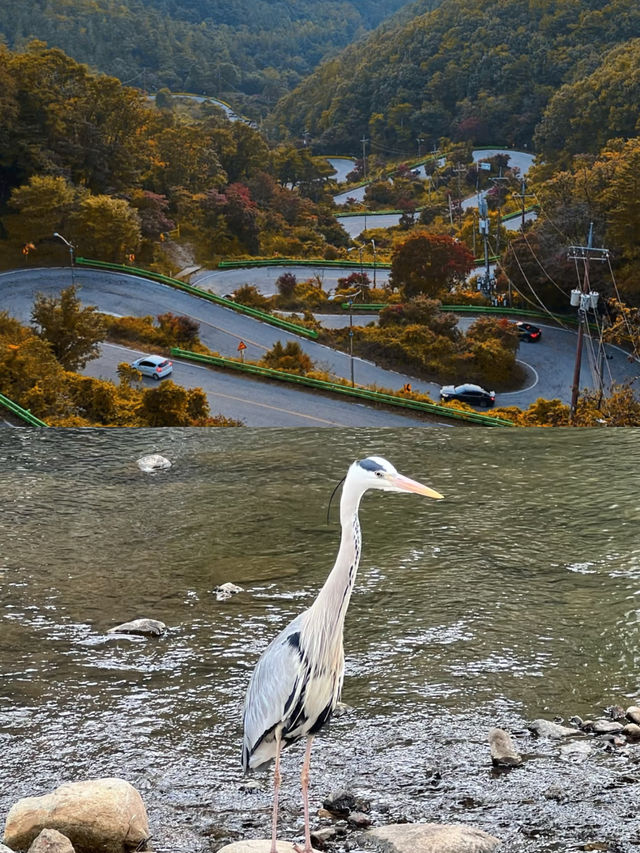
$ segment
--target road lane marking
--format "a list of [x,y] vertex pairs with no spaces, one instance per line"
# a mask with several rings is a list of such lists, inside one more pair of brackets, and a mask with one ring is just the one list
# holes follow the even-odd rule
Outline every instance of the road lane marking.
[[306,419],[333,426],[347,426],[340,422],[312,416],[303,413],[277,406],[261,403],[244,398],[222,393],[215,391],[209,393],[214,397],[219,397],[275,411],[281,412],[286,414],[293,415]]
[[525,388],[519,389],[518,391],[501,393],[499,397],[511,396],[525,392],[530,390],[536,386],[539,382],[539,376],[537,372],[533,366],[523,360],[517,359],[516,362],[524,365],[531,370],[535,377],[533,383]]

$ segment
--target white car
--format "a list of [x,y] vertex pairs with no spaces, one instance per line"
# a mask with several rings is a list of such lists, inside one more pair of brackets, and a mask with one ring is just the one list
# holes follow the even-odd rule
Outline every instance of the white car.
[[140,371],[143,375],[151,377],[157,381],[171,374],[173,369],[172,362],[167,359],[163,356],[157,355],[145,355],[133,362],[131,366]]

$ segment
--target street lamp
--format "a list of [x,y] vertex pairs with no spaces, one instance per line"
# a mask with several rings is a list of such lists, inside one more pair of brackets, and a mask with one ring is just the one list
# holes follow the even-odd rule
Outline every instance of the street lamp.
[[352,310],[353,300],[362,292],[359,288],[347,297],[349,308],[349,345],[351,386],[355,387],[354,376],[353,345],[353,333]]
[[54,232],[53,236],[59,239],[69,248],[70,258],[71,280],[72,286],[74,283],[74,246],[63,236],[59,232]]
[[347,253],[349,253],[355,249],[357,249],[359,253],[360,271],[362,277],[364,275],[363,266],[363,245],[357,245],[351,247],[347,249]]

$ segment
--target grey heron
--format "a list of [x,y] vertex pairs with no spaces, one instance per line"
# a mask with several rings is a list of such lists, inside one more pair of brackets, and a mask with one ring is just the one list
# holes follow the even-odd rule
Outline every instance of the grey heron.
[[344,671],[343,625],[355,581],[361,550],[361,539],[358,511],[362,496],[369,489],[397,492],[412,492],[436,499],[444,497],[432,489],[398,473],[394,466],[381,457],[373,456],[351,464],[345,477],[340,503],[341,541],[335,564],[311,607],[299,615],[276,636],[261,656],[252,674],[246,696],[243,719],[244,736],[242,762],[244,771],[257,768],[275,760],[271,853],[277,853],[278,798],[280,785],[280,754],[283,746],[306,736],[306,748],[301,777],[305,830],[304,848],[294,847],[301,853],[312,853],[309,820],[308,788],[311,746],[314,736],[331,717],[341,693]]

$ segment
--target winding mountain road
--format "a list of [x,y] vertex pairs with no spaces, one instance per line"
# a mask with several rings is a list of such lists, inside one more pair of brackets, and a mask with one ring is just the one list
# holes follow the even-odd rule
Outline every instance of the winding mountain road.
[[[333,349],[162,284],[132,275],[81,268],[75,270],[74,279],[83,303],[96,305],[101,311],[117,315],[152,316],[167,312],[189,316],[199,323],[201,341],[224,356],[237,356],[239,341],[246,343],[246,357],[257,360],[278,341],[298,341],[318,367],[346,379],[350,377],[351,362],[348,354]],[[225,375],[225,379],[207,379],[206,392],[212,395],[211,410],[241,419],[251,425],[293,426],[318,418],[351,426],[426,425],[419,418],[336,400],[336,407],[325,405],[321,396],[275,384],[268,384],[242,376]],[[542,341],[534,344],[521,343],[519,359],[526,368],[528,377],[526,387],[518,391],[498,395],[498,404],[526,407],[540,397],[569,402],[574,361],[576,336],[574,331],[543,324]],[[55,295],[71,284],[69,267],[27,269],[0,274],[0,308],[28,324],[35,293]],[[354,358],[355,383],[399,390],[408,381],[415,390],[425,391],[438,399],[439,385],[385,369],[365,360]],[[638,378],[639,364],[617,347],[608,346],[605,376],[619,382]],[[111,353],[105,345],[101,359],[87,365],[87,372],[99,371],[95,374],[114,379],[117,362],[130,359]],[[180,365],[174,372],[174,380],[181,384],[188,374],[192,386],[204,387],[204,377],[221,377],[218,372]],[[289,268],[275,267],[242,270],[245,279],[261,287]],[[591,385],[588,350],[583,361],[581,387]],[[223,406],[218,402],[225,395],[238,398],[235,405]],[[260,411],[249,417],[245,406],[252,401]],[[234,287],[219,276],[216,280],[227,292]],[[347,271],[331,268],[331,275],[345,275]],[[376,317],[365,316],[363,322],[374,322]],[[471,322],[469,317],[459,320],[462,326]],[[348,323],[348,317],[342,316],[342,323]]]

